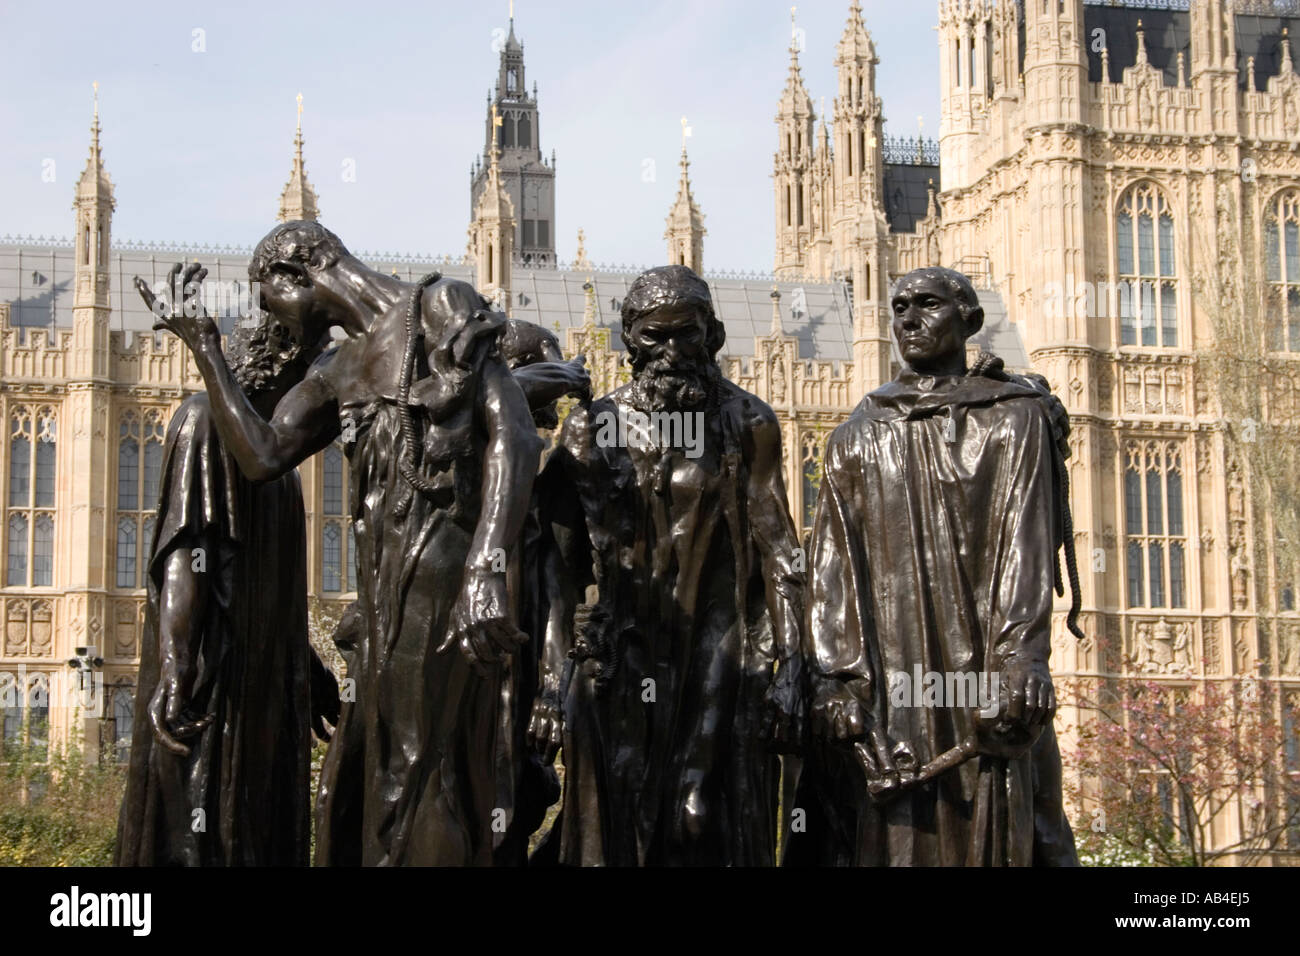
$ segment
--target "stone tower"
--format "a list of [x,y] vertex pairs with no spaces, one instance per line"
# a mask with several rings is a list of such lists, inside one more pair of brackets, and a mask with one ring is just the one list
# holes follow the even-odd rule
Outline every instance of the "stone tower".
[[304,220],[316,221],[319,216],[316,195],[307,178],[302,150],[303,142],[301,127],[302,105],[302,95],[298,93],[297,100],[298,120],[294,143],[294,157],[292,163],[290,177],[281,194],[277,219],[281,222]]
[[679,187],[676,199],[668,215],[664,237],[667,241],[668,260],[670,264],[686,265],[699,274],[703,271],[703,238],[706,233],[703,223],[704,217],[693,197],[688,172],[689,163],[684,142],[680,163]]
[[883,124],[881,103],[875,89],[876,50],[862,18],[860,4],[854,0],[836,53],[837,91],[833,106],[834,144],[832,164],[833,204],[830,221],[832,276],[850,283],[854,318],[855,393],[859,396],[889,380],[891,352],[887,310],[889,254],[892,247],[881,197]]
[[103,648],[107,615],[108,560],[107,503],[111,437],[108,428],[113,394],[110,363],[110,272],[111,220],[115,205],[113,185],[104,166],[101,152],[97,84],[88,160],[75,190],[75,286],[71,359],[65,411],[57,423],[60,433],[37,436],[37,441],[57,441],[58,471],[68,476],[64,489],[68,493],[56,521],[55,580],[65,582],[68,589],[69,656],[76,645]]
[[802,275],[806,270],[805,249],[813,235],[812,204],[813,185],[811,179],[814,156],[814,119],[811,99],[804,85],[799,64],[796,37],[792,34],[787,82],[781,96],[775,121],[778,128],[778,145],[774,158],[774,188],[776,233],[774,273],[779,277]]
[[526,89],[523,44],[516,38],[511,17],[508,35],[500,52],[499,69],[495,92],[489,94],[484,151],[471,170],[471,216],[475,215],[487,184],[494,146],[500,150],[499,175],[516,213],[513,249],[521,264],[555,266],[555,159],[553,151],[549,164],[543,157],[540,147],[539,115],[535,82],[531,96]]
[[[510,305],[510,281],[516,231],[515,207],[504,182],[501,166],[502,148],[494,145],[489,148],[489,162],[483,176],[483,187],[479,193],[474,210],[474,217],[469,229],[469,252],[476,267],[475,285],[481,293],[494,302],[496,308],[508,312]],[[493,110],[489,121],[499,128],[503,120]]]

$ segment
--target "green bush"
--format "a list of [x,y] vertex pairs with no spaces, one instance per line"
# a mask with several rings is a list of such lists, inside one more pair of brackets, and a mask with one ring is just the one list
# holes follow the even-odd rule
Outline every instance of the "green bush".
[[6,750],[4,763],[0,765],[0,866],[106,866],[112,863],[118,815],[125,784],[125,768],[111,763],[95,764],[86,762],[75,746],[67,753],[53,752],[46,761],[44,752]]

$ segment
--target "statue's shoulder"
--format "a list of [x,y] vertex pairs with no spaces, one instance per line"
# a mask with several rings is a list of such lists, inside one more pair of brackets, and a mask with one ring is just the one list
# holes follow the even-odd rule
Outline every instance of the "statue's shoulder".
[[168,426],[167,435],[169,442],[181,441],[182,436],[197,437],[206,437],[213,428],[211,404],[207,392],[203,391],[190,395],[184,399],[173,414]]
[[721,379],[718,388],[719,403],[722,414],[731,416],[740,426],[743,431],[751,431],[779,425],[779,420],[774,410],[759,397],[727,379]]

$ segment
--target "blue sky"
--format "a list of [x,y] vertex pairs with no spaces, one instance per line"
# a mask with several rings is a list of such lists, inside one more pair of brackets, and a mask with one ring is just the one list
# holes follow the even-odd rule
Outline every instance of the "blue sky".
[[[72,234],[72,192],[87,155],[92,80],[99,81],[103,155],[116,187],[115,238],[251,245],[271,226],[291,159],[296,94],[303,93],[307,173],[319,195],[323,220],[354,250],[462,254],[469,217],[469,167],[482,142],[486,93],[497,77],[492,32],[507,26],[507,2],[225,3],[214,5],[0,1],[0,234]],[[689,118],[693,190],[706,216],[705,268],[768,270],[772,266],[774,114],[787,71],[790,5],[772,0],[670,0],[614,3],[591,0],[517,0],[514,27],[525,45],[527,82],[538,82],[542,149],[557,152],[557,250],[562,259],[572,258],[580,225],[586,231],[588,255],[597,262],[651,265],[664,259],[663,222],[676,190],[681,115]],[[880,58],[878,85],[891,135],[915,135],[919,115],[931,137],[938,127],[937,11],[934,3],[866,0],[862,8]],[[848,0],[818,0],[797,7],[807,46],[800,61],[813,100],[835,96],[834,50],[847,18]],[[43,163],[54,159],[54,183],[42,182]],[[656,164],[653,183],[642,178],[647,158]],[[353,161],[355,182],[342,179],[346,160]],[[195,30],[202,30],[203,52],[195,52]]]

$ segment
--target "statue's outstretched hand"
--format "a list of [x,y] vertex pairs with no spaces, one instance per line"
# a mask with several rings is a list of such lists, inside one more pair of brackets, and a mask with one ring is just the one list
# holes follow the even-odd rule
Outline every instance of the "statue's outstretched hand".
[[202,283],[207,274],[207,269],[194,262],[185,266],[177,262],[169,272],[166,286],[161,295],[156,295],[146,282],[137,275],[134,280],[135,287],[156,318],[153,329],[170,331],[179,336],[192,351],[197,351],[206,340],[219,341],[219,329],[203,308],[201,295]]
[[471,568],[466,570],[461,592],[451,613],[447,635],[436,651],[443,654],[454,645],[458,646],[473,670],[480,677],[487,676],[489,667],[503,662],[529,638],[516,627],[509,608],[509,599],[505,572],[487,572]]

